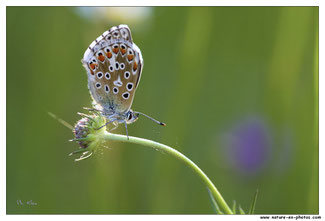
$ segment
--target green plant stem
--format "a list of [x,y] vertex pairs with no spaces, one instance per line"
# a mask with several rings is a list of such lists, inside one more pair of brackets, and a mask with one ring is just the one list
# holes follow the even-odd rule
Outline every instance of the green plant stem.
[[135,137],[129,136],[129,140],[125,135],[113,134],[108,132],[104,132],[102,136],[103,140],[108,141],[118,141],[131,143],[138,144],[149,147],[153,148],[156,150],[161,151],[170,155],[185,163],[188,166],[199,176],[209,189],[219,205],[224,211],[227,214],[233,214],[232,210],[229,207],[217,189],[211,181],[207,176],[197,165],[184,155],[176,150],[168,146],[151,140]]

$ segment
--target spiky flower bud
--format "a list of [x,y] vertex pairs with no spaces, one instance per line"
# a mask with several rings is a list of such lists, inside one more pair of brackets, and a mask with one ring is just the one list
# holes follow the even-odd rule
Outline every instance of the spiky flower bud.
[[90,119],[85,117],[78,121],[75,126],[73,132],[77,141],[81,148],[87,148],[88,144],[89,146],[90,141],[86,140],[83,140],[83,138],[86,138],[89,133],[89,127],[88,129]]
[[75,151],[70,154],[71,155],[79,153],[83,153],[82,154],[76,161],[82,160],[87,158],[91,156],[97,149],[103,146],[102,144],[103,140],[103,139],[100,138],[105,134],[106,129],[105,125],[104,128],[103,126],[106,122],[105,118],[99,114],[97,113],[96,113],[92,115],[88,115],[80,113],[77,113],[82,116],[84,117],[78,121],[75,125],[73,132],[76,138],[71,141],[77,141],[80,147],[81,148]]

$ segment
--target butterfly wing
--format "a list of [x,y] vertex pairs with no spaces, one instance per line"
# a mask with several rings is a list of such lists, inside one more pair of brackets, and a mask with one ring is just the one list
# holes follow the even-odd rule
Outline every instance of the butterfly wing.
[[132,104],[135,92],[140,79],[143,65],[143,61],[140,49],[133,43],[130,29],[125,25],[121,25],[111,28],[110,30],[105,32],[94,41],[85,52],[82,62],[87,71],[88,79],[88,85],[91,95],[97,106],[96,108],[100,109],[107,113],[124,113],[129,110]]

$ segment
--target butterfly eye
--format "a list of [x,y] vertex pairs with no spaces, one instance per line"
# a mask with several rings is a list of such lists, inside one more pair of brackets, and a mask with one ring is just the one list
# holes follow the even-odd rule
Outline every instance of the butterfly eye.
[[131,120],[133,116],[131,112],[129,112],[128,118],[129,122]]

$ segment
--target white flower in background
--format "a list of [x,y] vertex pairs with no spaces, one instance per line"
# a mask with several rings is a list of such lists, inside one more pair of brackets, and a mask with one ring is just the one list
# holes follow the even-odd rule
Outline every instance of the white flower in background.
[[105,22],[109,21],[109,23],[120,23],[133,24],[147,22],[152,14],[153,7],[77,7],[76,12],[82,17],[88,20],[97,21],[95,22],[101,21],[105,21]]

